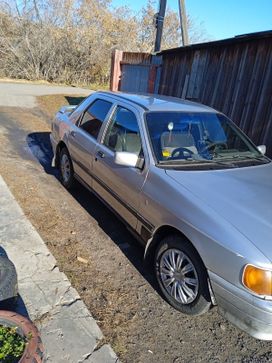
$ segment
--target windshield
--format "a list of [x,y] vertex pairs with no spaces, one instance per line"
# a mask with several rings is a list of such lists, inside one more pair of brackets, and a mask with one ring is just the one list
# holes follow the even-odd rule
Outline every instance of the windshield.
[[146,122],[153,150],[158,163],[194,163],[232,161],[254,158],[266,159],[253,144],[228,118],[221,114],[211,113],[196,113],[174,112],[150,112],[146,114]]

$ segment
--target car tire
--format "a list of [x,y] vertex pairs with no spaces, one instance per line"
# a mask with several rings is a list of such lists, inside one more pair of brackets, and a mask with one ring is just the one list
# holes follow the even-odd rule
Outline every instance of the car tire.
[[157,248],[155,254],[155,261],[154,259],[156,277],[161,291],[166,300],[176,309],[185,314],[192,315],[200,315],[208,311],[211,306],[211,298],[209,290],[208,277],[207,271],[201,259],[191,243],[184,238],[178,235],[171,235],[162,239]]
[[61,178],[61,182],[64,186],[66,189],[70,189],[73,187],[75,182],[73,165],[68,151],[66,147],[63,147],[60,152],[59,163],[59,167]]

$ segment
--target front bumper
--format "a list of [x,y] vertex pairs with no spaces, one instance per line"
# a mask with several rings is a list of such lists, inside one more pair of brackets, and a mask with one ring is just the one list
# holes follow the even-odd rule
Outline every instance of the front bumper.
[[242,289],[237,287],[211,272],[209,272],[210,279],[215,298],[218,305],[219,311],[225,318],[242,330],[254,337],[261,340],[272,340],[272,301],[259,298]]

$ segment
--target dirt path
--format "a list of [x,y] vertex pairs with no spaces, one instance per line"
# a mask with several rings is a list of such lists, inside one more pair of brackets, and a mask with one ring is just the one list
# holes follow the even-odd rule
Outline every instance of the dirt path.
[[[58,262],[59,268],[65,272],[81,296],[100,326],[106,338],[123,362],[161,363],[176,362],[272,362],[271,343],[257,341],[235,328],[218,315],[216,307],[203,317],[189,318],[177,312],[166,303],[157,292],[151,269],[143,264],[142,250],[125,228],[95,197],[80,186],[70,194],[61,185],[58,180],[58,174],[50,165],[52,153],[49,141],[49,123],[39,109],[0,108],[0,172],[31,222],[39,232]],[[77,256],[88,260],[88,264],[78,261]]]

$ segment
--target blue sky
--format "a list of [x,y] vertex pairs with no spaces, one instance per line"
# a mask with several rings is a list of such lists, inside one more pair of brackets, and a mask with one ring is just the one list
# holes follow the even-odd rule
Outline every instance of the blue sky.
[[[186,6],[186,11],[198,22],[204,22],[204,27],[212,39],[222,39],[242,34],[272,29],[272,0],[185,0]],[[144,0],[112,0],[113,7],[114,6],[126,5],[136,12],[142,7],[148,2]],[[178,11],[178,0],[167,0],[168,6]]]

